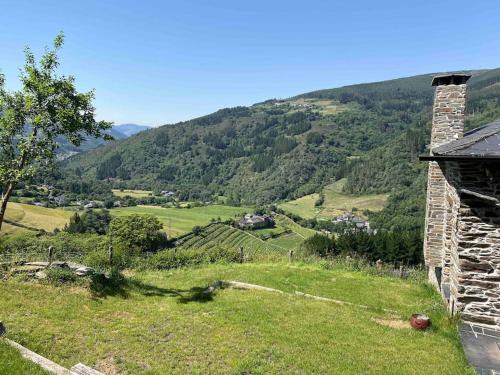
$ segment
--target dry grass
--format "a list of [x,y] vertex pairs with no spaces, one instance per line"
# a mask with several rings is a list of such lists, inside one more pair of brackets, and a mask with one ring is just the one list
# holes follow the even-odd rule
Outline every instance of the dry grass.
[[[71,211],[67,211],[60,209],[54,209],[19,203],[11,202],[8,205],[6,213],[6,219],[13,222],[23,225],[30,228],[43,229],[47,231],[52,231],[56,228],[63,228],[73,214]],[[2,224],[2,235],[25,229],[9,225]]]
[[114,195],[118,197],[122,197],[129,196],[133,198],[142,198],[150,196],[152,196],[153,192],[152,191],[140,190],[133,190],[127,189],[123,190],[117,189],[112,189],[113,196]]

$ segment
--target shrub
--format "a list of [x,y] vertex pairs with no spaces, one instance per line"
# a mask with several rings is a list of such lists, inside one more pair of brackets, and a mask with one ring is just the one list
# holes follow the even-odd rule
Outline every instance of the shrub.
[[157,218],[150,215],[138,215],[134,214],[134,215],[113,218],[110,224],[110,233],[113,237],[113,241],[129,248],[138,248],[143,252],[154,251],[168,243],[166,234],[160,231],[162,229],[162,225]]
[[335,246],[335,240],[324,235],[319,234],[315,234],[304,241],[301,247],[305,252],[306,254],[310,255],[314,255],[325,256],[333,253]]
[[214,247],[214,248],[202,250],[203,249],[169,250],[165,250],[157,253],[150,257],[145,264],[145,268],[160,269],[171,269],[211,263],[215,263],[224,261],[229,262],[235,262],[240,260],[240,254],[238,250],[221,247]]
[[78,277],[70,270],[69,269],[57,268],[50,268],[45,271],[47,276],[47,281],[52,284],[61,284],[72,283],[76,282]]
[[95,234],[73,234],[62,232],[52,235],[46,234],[40,235],[34,232],[24,232],[0,239],[0,259],[3,259],[2,255],[6,255],[9,260],[35,260],[46,259],[49,246],[53,246],[54,250],[54,259],[80,261],[88,254],[103,246],[102,244],[107,242],[106,237]]

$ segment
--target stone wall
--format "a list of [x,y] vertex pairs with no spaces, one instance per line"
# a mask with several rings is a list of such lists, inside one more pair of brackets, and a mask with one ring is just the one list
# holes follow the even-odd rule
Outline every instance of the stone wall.
[[[445,259],[446,217],[448,209],[446,193],[447,185],[442,164],[433,161],[429,163],[427,193],[424,250],[425,263],[431,268],[431,273],[436,268],[442,269]],[[463,131],[465,114],[466,84],[457,85],[451,84],[437,86],[434,101],[431,140],[431,149],[463,136]]]
[[461,312],[462,318],[466,321],[490,325],[500,327],[500,163],[467,161],[458,163],[446,162],[447,178],[448,183],[447,194],[451,197],[453,207],[461,201],[457,211],[451,210],[452,214],[447,217],[447,226],[451,227],[449,243],[450,263],[450,311],[455,312]]

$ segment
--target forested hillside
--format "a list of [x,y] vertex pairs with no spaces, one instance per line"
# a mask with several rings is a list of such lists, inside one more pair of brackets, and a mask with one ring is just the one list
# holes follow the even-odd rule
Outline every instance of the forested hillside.
[[[324,186],[342,177],[347,177],[346,191],[352,193],[391,193],[388,207],[373,220],[389,227],[403,226],[417,228],[421,225],[426,164],[418,162],[417,156],[424,152],[429,136],[433,90],[431,83],[432,74],[312,92],[285,100],[271,100],[248,107],[229,108],[189,121],[149,130],[130,138],[114,142],[82,155],[78,155],[65,162],[64,177],[57,184],[71,190],[83,185],[74,181],[99,181],[98,187],[108,183],[110,187],[176,191],[181,199],[210,199],[215,195],[225,195],[232,204],[262,204],[295,198],[320,190]],[[473,127],[500,117],[500,69],[471,72],[474,76],[470,81],[467,128]]]

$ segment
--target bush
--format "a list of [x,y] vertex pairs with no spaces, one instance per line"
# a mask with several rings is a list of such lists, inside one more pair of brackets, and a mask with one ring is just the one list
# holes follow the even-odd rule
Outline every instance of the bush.
[[47,281],[52,284],[61,284],[72,283],[76,282],[78,277],[69,269],[57,268],[50,268],[45,271],[47,277]]
[[214,248],[203,250],[199,249],[173,250],[165,250],[157,253],[150,257],[145,263],[145,268],[158,269],[170,269],[205,264],[215,263],[224,261],[229,262],[235,262],[240,261],[240,254],[238,250],[221,247],[214,247]]
[[64,232],[60,232],[52,235],[48,234],[40,235],[33,232],[23,232],[0,239],[0,259],[3,259],[2,255],[6,255],[8,260],[35,260],[46,259],[49,246],[54,246],[54,260],[71,260],[80,261],[88,254],[103,246],[107,241],[106,237],[95,234],[72,234]]
[[113,237],[114,243],[117,243],[129,248],[138,248],[143,252],[154,251],[161,247],[166,245],[168,241],[165,233],[161,231],[162,225],[157,218],[150,215],[138,215],[134,214],[134,215],[113,218],[110,224],[110,233]]
[[330,238],[327,236],[319,234],[315,234],[304,241],[301,247],[305,252],[306,254],[311,255],[325,256],[333,253],[335,248],[335,243],[334,239]]

